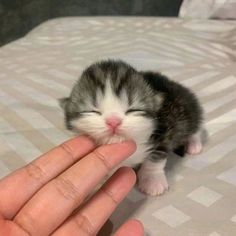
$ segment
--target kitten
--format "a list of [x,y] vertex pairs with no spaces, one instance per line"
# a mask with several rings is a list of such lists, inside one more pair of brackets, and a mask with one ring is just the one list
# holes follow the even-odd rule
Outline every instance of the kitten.
[[138,172],[138,186],[141,191],[149,195],[159,195],[163,193],[169,188],[165,174],[165,167],[167,158],[172,151],[180,150],[183,155],[183,151],[192,154],[200,153],[202,149],[202,135],[203,131],[202,127],[203,113],[196,97],[190,90],[170,80],[166,77],[156,72],[140,72],[124,62],[120,61],[107,60],[93,64],[85,70],[73,88],[71,93],[68,98],[61,99],[61,104],[65,113],[65,121],[68,129],[91,136],[98,144],[106,144],[124,141],[128,139],[132,139],[136,141],[138,147],[141,147],[138,153],[144,160]]

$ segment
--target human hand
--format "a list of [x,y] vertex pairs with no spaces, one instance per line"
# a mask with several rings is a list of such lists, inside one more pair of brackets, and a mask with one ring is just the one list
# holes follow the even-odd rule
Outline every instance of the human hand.
[[[135,150],[135,144],[131,141],[118,144],[107,145],[96,148],[93,142],[88,137],[80,136],[66,142],[48,152],[24,167],[14,172],[0,181],[0,235],[13,236],[43,236],[47,235],[60,236],[67,235],[71,236],[75,235],[79,236],[96,235],[99,230],[117,206],[128,193],[135,183],[136,178],[135,174],[131,168],[125,167],[120,168],[102,187],[95,195],[86,202],[84,201],[88,195],[109,171],[122,161],[130,156]],[[115,234],[115,236],[139,236],[143,235],[143,229],[142,224],[135,220],[130,220],[123,225]]]

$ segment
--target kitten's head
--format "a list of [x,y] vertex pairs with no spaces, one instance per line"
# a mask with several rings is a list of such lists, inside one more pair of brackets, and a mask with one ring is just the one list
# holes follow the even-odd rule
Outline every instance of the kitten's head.
[[153,131],[156,113],[160,105],[162,99],[160,94],[155,94],[154,92],[145,81],[140,73],[126,63],[119,61],[113,61],[110,60],[97,63],[90,66],[84,71],[81,77],[75,85],[71,93],[70,97],[61,100],[61,105],[64,109],[65,113],[65,118],[68,129],[91,136],[100,144],[117,142],[129,139],[139,140],[144,143],[150,136]]

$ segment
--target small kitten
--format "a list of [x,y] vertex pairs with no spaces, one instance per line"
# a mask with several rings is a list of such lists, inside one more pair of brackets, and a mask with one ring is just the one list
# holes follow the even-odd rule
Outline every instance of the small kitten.
[[69,97],[61,99],[61,105],[65,112],[65,121],[68,129],[91,136],[98,144],[106,144],[124,141],[128,139],[132,139],[136,141],[138,147],[140,146],[139,154],[144,160],[138,172],[138,186],[141,191],[149,195],[159,195],[163,193],[168,189],[168,185],[164,169],[166,164],[167,158],[171,152],[175,151],[184,154],[184,152],[191,154],[196,154],[201,152],[203,146],[202,141],[203,128],[202,127],[203,113],[201,108],[195,95],[186,88],[170,80],[166,77],[156,72],[146,72],[138,71],[124,62],[120,61],[107,60],[93,64],[86,69],[75,85]]

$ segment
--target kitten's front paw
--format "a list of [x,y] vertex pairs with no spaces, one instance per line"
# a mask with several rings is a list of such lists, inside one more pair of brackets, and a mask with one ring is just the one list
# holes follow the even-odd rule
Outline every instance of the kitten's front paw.
[[187,152],[187,153],[191,155],[195,155],[201,153],[201,152],[203,148],[202,143],[199,141],[191,141],[188,143]]
[[203,131],[200,131],[190,137],[189,138],[186,152],[191,155],[195,155],[201,153],[201,152],[203,148],[202,137],[200,136],[202,136],[201,132]]
[[168,190],[168,183],[166,177],[164,173],[160,173],[160,174],[154,176],[152,175],[138,175],[138,187],[140,191],[148,195],[154,196],[161,195],[167,190]]

